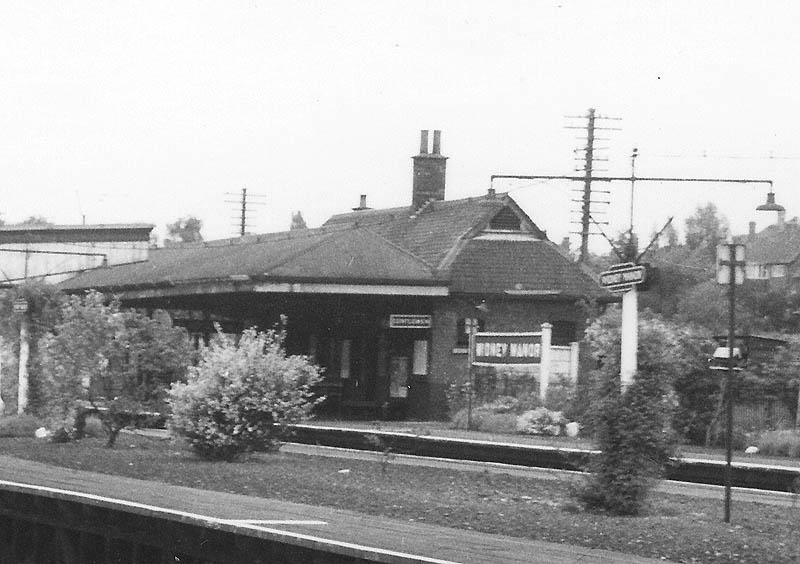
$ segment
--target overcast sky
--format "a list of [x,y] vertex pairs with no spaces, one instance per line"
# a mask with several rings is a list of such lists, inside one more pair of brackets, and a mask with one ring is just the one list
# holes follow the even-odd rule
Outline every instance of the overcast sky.
[[[635,171],[642,176],[689,176],[770,179],[789,216],[800,215],[798,90],[800,76],[797,3],[773,2],[424,1],[222,1],[218,2],[102,1],[0,2],[0,212],[7,223],[38,214],[58,223],[153,223],[162,237],[165,224],[187,214],[201,218],[207,240],[236,234],[239,193],[243,187],[265,205],[254,206],[248,227],[255,233],[288,229],[292,212],[300,209],[310,227],[356,205],[363,193],[372,207],[408,205],[411,197],[411,157],[418,152],[420,129],[442,129],[442,152],[448,156],[447,198],[485,194],[492,174],[572,174],[583,131],[567,128],[592,106],[601,115],[622,118],[604,123],[622,130],[599,132],[600,166],[617,175],[629,175],[631,148],[640,149]],[[698,206],[712,200],[740,233],[754,219],[761,229],[776,218],[753,209],[766,198],[764,185],[678,184],[638,183],[634,222],[644,237],[675,214],[678,225]],[[495,182],[498,191],[508,191],[556,242],[570,231],[579,182]],[[625,228],[629,220],[630,184],[611,184],[610,234]]]

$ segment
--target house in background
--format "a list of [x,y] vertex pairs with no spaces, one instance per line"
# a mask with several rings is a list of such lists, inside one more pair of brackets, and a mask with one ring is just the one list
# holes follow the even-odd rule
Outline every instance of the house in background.
[[[562,347],[561,371],[574,377],[578,341],[584,329],[586,300],[615,300],[585,268],[569,259],[508,195],[490,191],[481,197],[445,200],[446,158],[440,152],[440,133],[435,131],[430,153],[427,130],[422,132],[420,153],[413,157],[411,205],[388,209],[369,209],[364,195],[355,209],[332,217],[321,227],[153,249],[146,261],[88,271],[59,284],[68,293],[94,289],[115,293],[129,306],[168,310],[176,323],[184,326],[199,338],[207,338],[217,323],[225,332],[238,332],[250,326],[269,329],[284,316],[288,319],[286,347],[289,352],[309,355],[326,370],[324,387],[328,409],[340,414],[389,407],[390,416],[423,419],[443,417],[447,411],[446,392],[449,385],[464,383],[468,374],[468,340],[471,329],[494,332],[537,332],[550,323],[553,344]],[[532,370],[530,379],[541,376]]]
[[778,212],[778,222],[756,233],[755,222],[750,222],[749,235],[737,237],[737,242],[746,244],[746,251],[745,255],[747,280],[760,281],[771,288],[798,284],[800,280],[800,226],[796,217],[789,221],[785,221],[785,212]]
[[145,224],[63,225],[37,224],[0,225],[0,280],[7,284],[15,284],[34,277],[54,284],[79,272],[98,267],[146,260],[150,244],[150,234],[155,225]]

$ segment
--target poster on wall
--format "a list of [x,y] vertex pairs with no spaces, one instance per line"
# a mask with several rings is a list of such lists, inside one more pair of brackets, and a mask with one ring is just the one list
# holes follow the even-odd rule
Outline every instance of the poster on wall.
[[392,357],[390,361],[390,397],[395,398],[406,398],[408,394],[408,376],[410,359],[407,357]]

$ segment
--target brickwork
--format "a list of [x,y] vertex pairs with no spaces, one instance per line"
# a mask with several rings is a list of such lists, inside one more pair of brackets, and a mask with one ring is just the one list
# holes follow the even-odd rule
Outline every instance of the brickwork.
[[446,389],[450,383],[466,381],[468,373],[468,352],[466,346],[457,346],[457,332],[458,320],[462,318],[480,318],[485,320],[485,330],[514,332],[541,331],[541,323],[565,321],[574,322],[578,331],[583,331],[583,326],[580,308],[571,302],[507,300],[487,301],[485,313],[476,309],[474,305],[481,303],[480,299],[458,297],[439,301],[434,307],[431,334],[431,349],[430,368],[427,385],[429,394],[424,403],[415,409],[418,413],[415,418],[443,418],[447,416]]

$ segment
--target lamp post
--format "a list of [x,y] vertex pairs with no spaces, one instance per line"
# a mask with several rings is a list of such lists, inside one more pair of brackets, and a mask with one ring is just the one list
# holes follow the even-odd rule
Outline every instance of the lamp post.
[[745,277],[745,248],[742,244],[728,243],[717,246],[717,283],[728,285],[729,308],[728,329],[727,365],[725,390],[726,426],[725,444],[726,448],[726,463],[724,477],[724,522],[730,523],[730,516],[732,473],[733,404],[734,398],[733,389],[734,385],[735,359],[735,288],[737,284],[743,284]]

